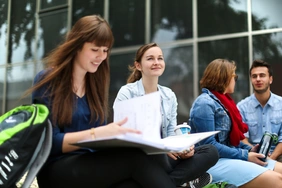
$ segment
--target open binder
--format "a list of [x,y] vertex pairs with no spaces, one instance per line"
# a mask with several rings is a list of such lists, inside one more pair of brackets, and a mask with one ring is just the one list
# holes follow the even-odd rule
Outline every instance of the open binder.
[[161,100],[159,91],[154,93],[146,94],[146,95],[114,103],[114,121],[119,121],[124,118],[128,116],[128,121],[122,126],[138,130],[139,130],[143,133],[140,135],[130,133],[114,136],[93,140],[83,140],[76,143],[71,143],[74,145],[86,148],[90,148],[96,150],[123,147],[135,148],[139,148],[148,154],[154,154],[172,152],[180,152],[187,149],[191,146],[208,137],[218,133],[218,131],[207,132],[201,133],[187,134],[178,136],[171,136],[161,140],[160,132],[161,118],[160,110]]
[[198,133],[175,136],[168,137],[164,139],[152,140],[146,139],[141,136],[137,136],[133,134],[126,134],[108,137],[102,139],[90,140],[86,140],[78,142],[73,144],[74,145],[86,148],[90,148],[96,150],[115,148],[138,148],[142,150],[149,155],[154,154],[158,154],[170,152],[180,152],[187,149],[191,146],[208,137],[218,133],[220,131],[212,131],[210,132]]

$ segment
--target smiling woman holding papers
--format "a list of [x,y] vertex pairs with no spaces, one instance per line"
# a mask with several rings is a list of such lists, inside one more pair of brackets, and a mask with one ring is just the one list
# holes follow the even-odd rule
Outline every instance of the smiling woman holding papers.
[[47,65],[46,69],[37,74],[34,80],[34,88],[31,87],[33,103],[44,103],[49,109],[50,113],[50,118],[53,124],[52,150],[48,160],[40,172],[37,178],[38,182],[40,188],[120,188],[128,187],[133,188],[173,188],[175,186],[168,175],[162,167],[152,160],[142,151],[138,149],[112,149],[96,151],[71,145],[69,143],[75,143],[81,140],[90,139],[95,139],[127,133],[129,132],[139,134],[140,131],[127,128],[121,127],[127,120],[127,119],[107,124],[108,98],[110,73],[109,70],[109,60],[110,50],[114,41],[112,32],[109,25],[101,16],[92,15],[83,17],[77,21],[66,37],[65,41],[52,52],[46,59]]
[[[115,100],[114,106],[120,101],[122,101],[159,91],[161,96],[160,101],[160,105],[158,109],[161,114],[159,125],[154,125],[159,128],[158,132],[161,138],[165,138],[174,135],[174,128],[177,124],[176,120],[177,112],[177,100],[173,91],[166,87],[158,85],[158,80],[164,71],[165,67],[164,57],[162,51],[155,42],[141,46],[137,51],[135,58],[134,65],[130,66],[131,74],[128,79],[126,85],[121,87]],[[189,148],[190,152],[168,153],[168,155],[157,155],[151,156],[166,168],[169,175],[174,182],[176,186],[184,185],[190,181],[195,179],[204,174],[212,166],[218,161],[218,154],[214,146],[210,145],[207,145],[196,148],[193,147]],[[205,185],[210,182],[201,182]]]

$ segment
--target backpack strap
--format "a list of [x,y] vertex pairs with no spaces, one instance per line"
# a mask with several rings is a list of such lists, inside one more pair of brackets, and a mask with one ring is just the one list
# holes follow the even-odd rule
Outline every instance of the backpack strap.
[[46,161],[48,157],[51,150],[52,142],[52,125],[48,118],[48,124],[44,132],[45,133],[43,142],[41,146],[41,148],[36,158],[28,170],[27,175],[24,182],[22,186],[22,188],[29,188],[32,183],[34,180],[37,174],[42,167],[43,165]]

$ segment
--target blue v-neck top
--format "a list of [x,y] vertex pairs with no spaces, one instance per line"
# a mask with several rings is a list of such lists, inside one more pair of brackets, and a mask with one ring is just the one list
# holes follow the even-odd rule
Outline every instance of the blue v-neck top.
[[[70,132],[74,132],[86,130],[95,127],[101,126],[106,124],[106,121],[101,125],[99,122],[99,120],[92,123],[90,123],[91,115],[86,95],[80,98],[73,94],[76,101],[76,107],[73,113],[72,118],[72,124],[63,126],[53,125],[52,149],[48,161],[52,161],[57,159],[65,155],[62,151],[62,146],[64,137],[66,133]],[[52,108],[52,99],[48,98],[48,93],[49,92],[45,93],[48,87],[47,83],[46,85],[37,90],[32,93],[32,102],[35,103],[45,104],[48,108],[50,112],[49,119],[52,120],[52,114],[51,116]],[[38,82],[45,74],[47,70],[43,70],[36,75],[34,79],[34,84]],[[88,152],[93,152],[92,150],[86,149],[81,149],[67,154],[74,154]]]

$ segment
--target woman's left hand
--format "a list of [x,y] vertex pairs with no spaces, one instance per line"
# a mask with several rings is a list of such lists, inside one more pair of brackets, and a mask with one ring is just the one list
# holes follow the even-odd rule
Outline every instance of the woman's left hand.
[[190,147],[189,150],[184,150],[183,152],[179,153],[179,156],[182,158],[180,159],[185,159],[189,158],[193,156],[195,151],[194,149],[194,145]]
[[175,160],[180,159],[185,159],[189,158],[193,156],[195,151],[194,149],[194,145],[192,146],[187,150],[182,151],[184,152],[169,153],[168,152],[168,156]]

